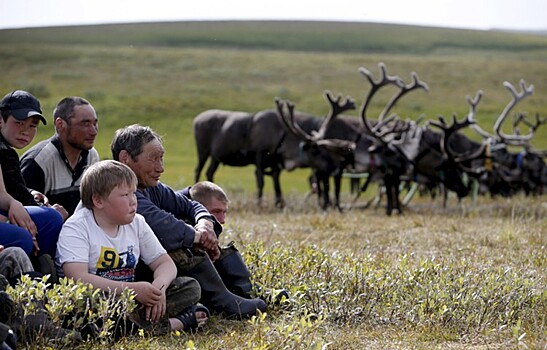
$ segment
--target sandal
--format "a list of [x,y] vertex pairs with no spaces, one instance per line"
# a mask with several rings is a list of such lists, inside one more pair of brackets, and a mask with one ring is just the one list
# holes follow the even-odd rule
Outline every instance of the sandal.
[[196,312],[205,312],[208,318],[210,314],[209,310],[204,306],[200,304],[198,304],[185,308],[181,313],[174,317],[180,321],[184,325],[183,331],[188,332],[194,331],[199,325],[196,316]]

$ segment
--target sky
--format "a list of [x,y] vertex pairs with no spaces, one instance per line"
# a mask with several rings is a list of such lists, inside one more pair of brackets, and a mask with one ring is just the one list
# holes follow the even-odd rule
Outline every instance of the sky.
[[318,20],[390,23],[485,30],[492,29],[533,30],[547,30],[547,0],[355,0],[227,0],[35,0],[0,0],[0,29],[15,28],[114,23],[193,20]]

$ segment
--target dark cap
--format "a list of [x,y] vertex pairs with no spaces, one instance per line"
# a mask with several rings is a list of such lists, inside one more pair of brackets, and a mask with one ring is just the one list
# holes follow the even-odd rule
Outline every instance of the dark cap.
[[46,119],[42,115],[41,107],[38,99],[28,92],[21,90],[15,90],[4,96],[0,102],[0,110],[8,110],[14,118],[21,121],[37,115],[45,126],[47,124]]

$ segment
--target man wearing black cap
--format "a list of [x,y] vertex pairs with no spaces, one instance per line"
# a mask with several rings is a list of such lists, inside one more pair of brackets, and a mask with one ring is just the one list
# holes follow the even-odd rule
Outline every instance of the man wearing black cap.
[[29,187],[43,193],[53,202],[61,204],[71,216],[80,200],[79,186],[81,178],[85,168],[99,160],[99,154],[93,146],[98,132],[98,118],[94,108],[88,101],[80,97],[72,96],[63,98],[54,109],[53,115],[56,132],[51,138],[40,142],[25,152],[21,159],[21,166],[24,179]]
[[[6,95],[0,102],[0,165],[4,187],[9,195],[13,198],[7,212],[0,211],[0,221],[5,222],[9,220],[12,225],[2,225],[2,233],[0,237],[0,244],[6,247],[17,246],[25,250],[27,254],[34,256],[43,255],[55,256],[57,239],[64,220],[69,215],[61,205],[46,205],[40,206],[26,185],[21,173],[18,155],[14,148],[21,149],[30,144],[35,136],[40,120],[45,125],[46,121],[42,114],[39,101],[27,91],[17,90]],[[17,220],[13,212],[14,208],[20,209],[22,204],[28,215],[22,210],[17,211],[24,214],[25,218]]]

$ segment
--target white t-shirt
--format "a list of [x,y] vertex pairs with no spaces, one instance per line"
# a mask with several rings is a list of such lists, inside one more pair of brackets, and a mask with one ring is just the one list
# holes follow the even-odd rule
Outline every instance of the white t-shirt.
[[148,265],[167,252],[157,238],[145,220],[140,214],[136,214],[132,223],[125,225],[120,225],[116,237],[110,237],[97,224],[91,210],[81,207],[64,224],[59,237],[57,245],[56,261],[59,268],[66,262],[88,263],[88,272],[111,280],[133,282],[135,268],[140,257]]

